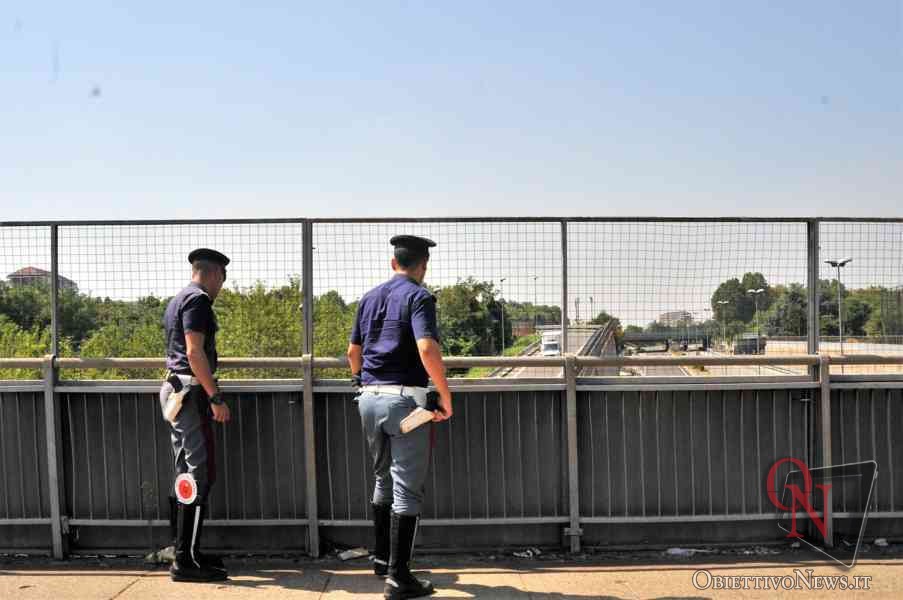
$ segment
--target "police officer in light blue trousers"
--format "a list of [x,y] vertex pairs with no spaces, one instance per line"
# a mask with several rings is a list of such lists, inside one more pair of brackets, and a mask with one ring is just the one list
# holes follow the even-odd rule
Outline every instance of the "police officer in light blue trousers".
[[425,407],[429,380],[433,382],[440,397],[433,421],[446,420],[452,416],[452,402],[439,343],[435,297],[422,286],[429,259],[429,249],[436,244],[428,239],[410,235],[398,235],[389,240],[395,251],[391,263],[395,275],[363,296],[359,304],[347,353],[354,383],[360,386],[358,406],[373,465],[375,487],[372,500],[375,532],[374,573],[386,578],[385,597],[390,599],[413,598],[431,594],[434,590],[430,582],[414,577],[409,568],[430,460],[430,426],[421,426],[402,435],[399,423],[418,406]]

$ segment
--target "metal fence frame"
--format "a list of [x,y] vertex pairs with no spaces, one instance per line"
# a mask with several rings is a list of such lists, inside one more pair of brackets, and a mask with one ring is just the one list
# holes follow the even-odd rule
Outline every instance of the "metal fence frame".
[[[568,516],[552,517],[424,520],[426,526],[561,523],[571,551],[580,551],[583,524],[616,522],[647,523],[667,522],[670,518],[653,517],[584,517],[580,513],[578,393],[600,391],[803,389],[819,391],[817,450],[820,464],[830,465],[832,452],[831,389],[865,389],[900,388],[903,378],[895,375],[844,376],[830,375],[830,364],[903,364],[903,357],[849,356],[834,357],[818,356],[818,322],[819,224],[826,221],[884,222],[903,223],[903,219],[782,218],[473,218],[461,219],[245,219],[217,220],[4,222],[0,227],[49,226],[51,237],[51,310],[52,344],[48,356],[37,359],[0,359],[1,368],[41,369],[42,381],[0,382],[0,392],[43,392],[50,518],[0,520],[0,526],[30,525],[51,526],[51,555],[62,558],[67,552],[65,540],[70,525],[142,526],[146,521],[106,522],[102,520],[72,521],[62,512],[63,480],[60,471],[62,453],[59,395],[71,390],[111,392],[121,389],[155,388],[152,381],[120,382],[59,382],[59,370],[83,368],[162,368],[162,359],[99,359],[59,358],[58,253],[59,227],[93,225],[302,223],[304,240],[304,323],[303,356],[284,358],[226,358],[221,361],[222,368],[298,368],[302,378],[288,382],[280,380],[235,382],[226,386],[261,391],[291,389],[302,393],[304,418],[303,427],[307,501],[306,518],[293,520],[213,521],[210,525],[306,525],[308,553],[316,557],[320,547],[319,526],[361,526],[361,520],[323,520],[318,517],[316,462],[318,448],[315,429],[315,392],[352,392],[346,383],[315,379],[315,369],[345,367],[344,360],[313,357],[313,233],[316,223],[438,222],[557,222],[561,223],[562,261],[562,346],[566,347],[568,324],[568,223],[594,221],[646,222],[795,222],[807,225],[808,355],[792,356],[643,358],[567,356],[559,357],[448,357],[449,367],[479,367],[551,366],[563,368],[563,378],[501,382],[494,380],[453,381],[452,389],[460,392],[475,391],[494,392],[528,390],[556,391],[563,394]],[[616,377],[581,378],[579,370],[610,367],[660,365],[803,365],[810,368],[809,376],[693,378],[645,378],[641,383]],[[873,518],[902,518],[903,510],[874,513]],[[763,515],[743,514],[728,516],[737,520],[762,519]],[[676,522],[699,520],[681,516]]]

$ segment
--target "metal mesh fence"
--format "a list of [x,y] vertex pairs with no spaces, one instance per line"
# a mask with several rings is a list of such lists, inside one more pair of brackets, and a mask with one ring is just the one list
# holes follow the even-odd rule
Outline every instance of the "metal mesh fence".
[[[167,301],[191,280],[191,268],[186,259],[191,250],[201,247],[215,248],[230,257],[226,282],[214,305],[220,327],[216,340],[220,356],[300,356],[302,333],[301,293],[302,275],[302,225],[298,223],[258,223],[226,224],[184,224],[60,226],[59,232],[59,272],[68,284],[61,287],[60,308],[61,335],[70,353],[87,357],[119,356],[124,357],[164,356],[162,317]],[[149,377],[149,371],[130,372],[67,373],[71,376],[123,377]],[[253,371],[229,372],[230,377],[261,375]]]
[[[797,354],[807,352],[807,221],[567,220],[568,272],[568,347],[558,352],[577,352],[608,319],[617,319],[618,350],[624,354],[666,352]],[[218,341],[221,356],[298,356],[303,350],[303,221],[280,221],[58,225],[59,277],[59,343],[62,356],[135,357],[163,356],[162,315],[167,300],[190,280],[187,252],[196,247],[213,247],[231,256],[226,286],[214,305],[221,325]],[[554,336],[562,321],[562,220],[440,219],[436,220],[316,221],[312,222],[314,353],[319,356],[343,355],[359,299],[366,291],[392,277],[390,237],[405,232],[436,240],[425,283],[437,296],[443,348],[448,355],[471,356],[541,354],[540,335]],[[820,349],[829,353],[868,354],[903,353],[903,224],[897,221],[820,221]],[[51,225],[0,225],[0,357],[42,356],[51,350]],[[561,369],[472,369],[463,375],[510,377],[558,376]],[[709,375],[734,375],[804,373],[805,368],[711,367]],[[64,372],[69,377],[157,377],[151,372]],[[622,370],[623,375],[703,375],[677,366],[642,371]],[[298,377],[298,371],[228,371],[228,377],[271,376]],[[899,371],[897,366],[845,367],[843,373]],[[823,261],[845,259],[838,296],[837,269]],[[8,370],[0,378],[39,377],[38,373]]]
[[[626,354],[679,352],[752,354],[768,352],[768,335],[791,339],[806,351],[807,230],[805,222],[651,222],[593,221],[568,223],[568,290],[569,314],[573,323],[604,322],[613,317],[619,321],[623,332],[622,343]],[[623,375],[686,375],[692,374],[682,367],[660,367],[641,371],[625,370]],[[718,375],[757,374],[763,370],[734,368],[714,368]]]
[[[847,354],[872,354],[895,355],[903,354],[903,222],[824,221],[820,225],[820,352],[832,355]],[[832,371],[847,374],[884,372],[900,372],[901,368],[895,365],[832,365]]]
[[[0,228],[0,301],[0,358],[40,357],[50,352],[52,335],[51,326],[51,246],[50,226],[5,226]],[[11,369],[0,369],[0,379],[11,378],[41,378],[38,371]]]
[[313,283],[317,306],[314,316],[315,351],[321,355],[339,355],[345,350],[358,301],[369,289],[392,278],[391,261],[394,251],[388,240],[396,234],[411,234],[430,238],[438,244],[432,251],[425,283],[436,295],[443,349],[450,355],[510,355],[534,351],[527,348],[537,341],[537,329],[560,327],[561,269],[561,225],[558,221],[532,222],[467,221],[463,222],[388,222],[314,223]]

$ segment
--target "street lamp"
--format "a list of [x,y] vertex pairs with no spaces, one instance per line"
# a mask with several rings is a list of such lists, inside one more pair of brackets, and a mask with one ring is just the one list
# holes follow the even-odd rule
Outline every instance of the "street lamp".
[[840,348],[840,354],[843,355],[843,331],[842,308],[843,304],[841,284],[841,268],[851,262],[852,258],[848,257],[840,260],[826,260],[825,263],[837,269],[837,285],[838,307],[839,336]]
[[592,296],[589,297],[590,305],[590,312],[589,319],[591,323],[595,318],[594,307],[594,300]]
[[506,280],[508,278],[501,278],[499,283],[500,301],[500,312],[501,316],[500,320],[501,328],[501,355],[504,355],[505,347],[505,339],[504,316],[504,303],[503,296],[502,285]]
[[579,301],[580,301],[579,297],[575,297],[575,324],[579,322],[580,321],[579,314]]
[[[726,331],[726,319],[723,311],[721,317],[722,325],[722,343],[727,350]],[[722,306],[729,304],[729,300],[720,300],[715,303]]]
[[533,278],[534,285],[533,312],[534,330],[534,334],[537,329],[537,286],[538,275],[534,275]]
[[760,329],[758,305],[758,296],[766,291],[764,288],[758,288],[756,289],[751,289],[747,290],[747,293],[752,294],[754,298],[756,321],[756,355],[760,354]]

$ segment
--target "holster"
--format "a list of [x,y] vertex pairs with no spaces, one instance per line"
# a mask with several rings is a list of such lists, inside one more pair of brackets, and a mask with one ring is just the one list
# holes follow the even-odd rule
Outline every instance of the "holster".
[[197,380],[193,376],[170,373],[166,380],[169,383],[173,390],[169,395],[163,411],[163,417],[172,424],[182,408],[184,398],[189,394],[193,386],[197,384]]

